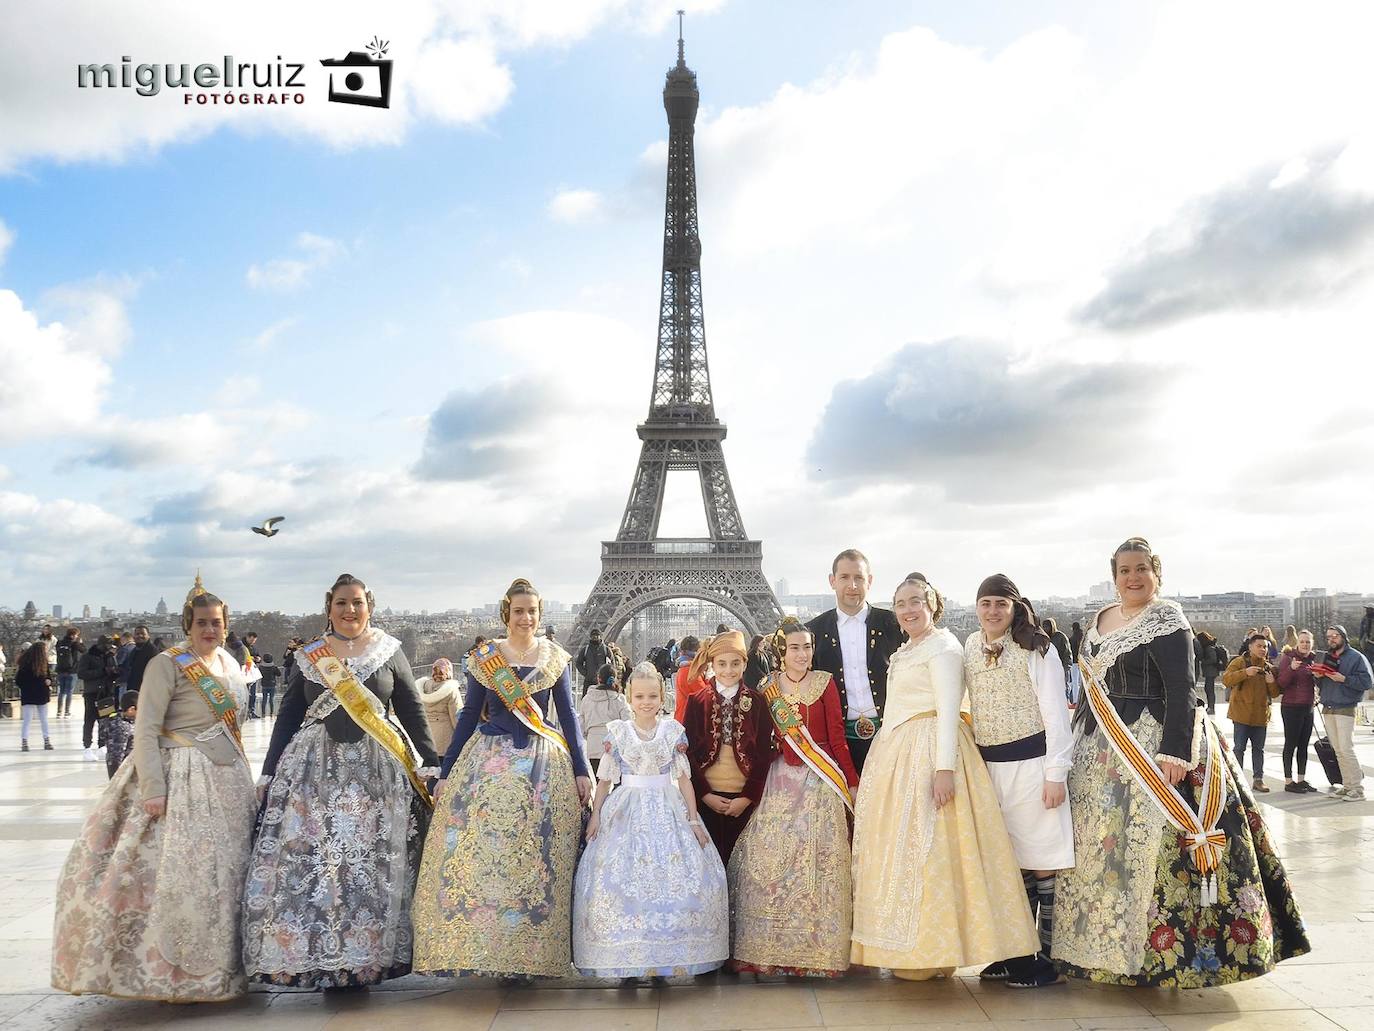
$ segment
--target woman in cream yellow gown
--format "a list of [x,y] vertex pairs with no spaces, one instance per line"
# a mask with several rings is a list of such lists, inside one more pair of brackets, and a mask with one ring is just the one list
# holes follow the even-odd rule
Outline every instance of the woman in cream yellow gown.
[[990,779],[967,724],[961,717],[963,648],[953,634],[935,625],[944,608],[938,592],[919,574],[909,574],[895,592],[893,610],[909,639],[890,659],[885,718],[865,764],[857,800],[853,846],[854,911],[852,963],[893,969],[895,976],[918,980],[951,973],[953,969],[1029,954],[1039,947],[1020,872]]

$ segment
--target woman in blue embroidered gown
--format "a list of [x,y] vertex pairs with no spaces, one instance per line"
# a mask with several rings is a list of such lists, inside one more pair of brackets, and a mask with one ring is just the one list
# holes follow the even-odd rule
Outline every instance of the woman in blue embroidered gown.
[[[1210,731],[1194,682],[1192,631],[1179,605],[1160,596],[1161,562],[1143,538],[1130,538],[1111,557],[1112,572],[1121,601],[1102,609],[1088,631],[1079,654],[1105,695],[1105,715],[1120,722],[1130,740],[1111,738],[1096,716],[1087,688],[1075,716],[1073,764],[1068,781],[1077,865],[1058,876],[1051,957],[1069,975],[1109,984],[1196,988],[1232,983],[1265,974],[1279,961],[1307,953],[1310,948],[1287,876],[1247,783],[1231,754]],[[1225,835],[1216,876],[1217,900],[1205,898],[1196,864],[1151,794],[1141,786],[1117,747],[1133,748],[1150,760],[1195,813],[1208,777],[1220,777],[1223,795],[1215,829]]]
[[576,872],[573,907],[573,949],[576,968],[589,976],[626,978],[693,975],[717,969],[728,957],[731,944],[726,870],[697,813],[684,727],[673,719],[659,716],[664,704],[663,677],[650,662],[636,666],[626,687],[633,718],[612,721],[607,727],[592,816],[587,829],[588,844]]
[[[543,609],[537,590],[526,580],[516,579],[504,595],[500,610],[508,637],[476,648],[468,657],[464,705],[444,760],[412,910],[416,930],[414,971],[446,975],[477,974],[510,977],[556,977],[571,974],[572,885],[583,812],[591,787],[571,694],[568,654],[551,639],[535,636]],[[509,708],[497,686],[510,690],[515,681],[521,699]],[[550,700],[556,710],[561,731],[548,724]]]
[[[280,707],[258,787],[267,793],[243,898],[244,964],[252,980],[297,987],[357,988],[403,975],[410,971],[412,939],[409,910],[428,811],[400,761],[353,719],[302,649]],[[400,641],[368,625],[375,600],[360,579],[343,573],[326,595],[329,647],[367,691],[367,701],[377,718],[393,710],[425,768],[437,764],[421,700]]]

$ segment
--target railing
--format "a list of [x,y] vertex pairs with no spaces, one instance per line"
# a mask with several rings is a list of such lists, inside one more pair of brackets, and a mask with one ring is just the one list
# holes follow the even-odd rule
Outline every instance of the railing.
[[762,542],[749,540],[731,541],[715,541],[707,539],[662,539],[648,542],[624,541],[602,542],[602,558],[671,555],[762,556]]

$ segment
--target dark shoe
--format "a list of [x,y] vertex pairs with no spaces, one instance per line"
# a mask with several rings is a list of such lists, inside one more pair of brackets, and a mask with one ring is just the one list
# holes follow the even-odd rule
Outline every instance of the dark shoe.
[[1297,782],[1304,793],[1317,793],[1319,789],[1315,788],[1310,782],[1304,781]]
[[1007,961],[999,960],[988,965],[981,970],[978,975],[980,980],[995,981],[1005,981],[1010,976]]
[[26,752],[30,751],[30,749],[27,740],[23,740],[21,743],[21,751]]
[[45,738],[44,741],[44,750],[54,750],[54,747],[49,739]]
[[1040,988],[1065,983],[1065,978],[1050,961],[1042,956],[1038,956],[1026,962],[1018,969],[1014,969],[1012,974],[1005,982],[1008,988]]
[[1305,789],[1301,783],[1295,782],[1287,782],[1284,787],[1284,792],[1301,794],[1306,793]]

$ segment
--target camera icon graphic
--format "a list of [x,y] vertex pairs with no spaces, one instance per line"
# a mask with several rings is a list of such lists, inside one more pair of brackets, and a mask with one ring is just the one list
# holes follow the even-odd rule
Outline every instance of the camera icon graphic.
[[389,108],[393,61],[389,59],[372,59],[366,52],[350,51],[343,59],[321,59],[320,64],[329,69],[329,102],[384,108]]

